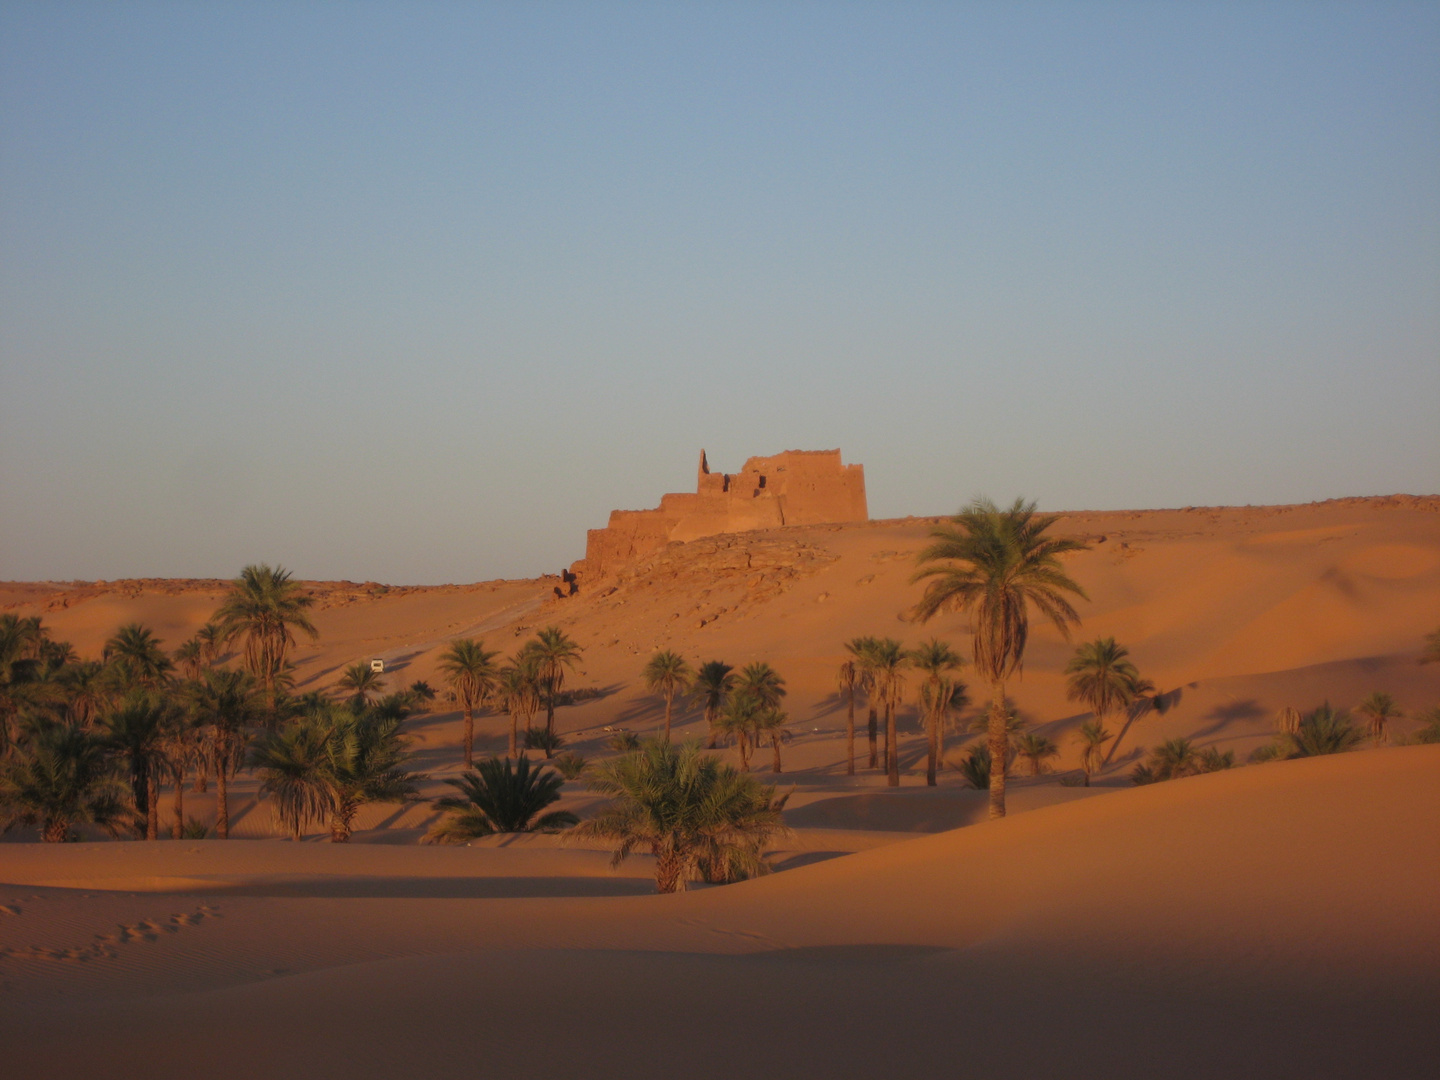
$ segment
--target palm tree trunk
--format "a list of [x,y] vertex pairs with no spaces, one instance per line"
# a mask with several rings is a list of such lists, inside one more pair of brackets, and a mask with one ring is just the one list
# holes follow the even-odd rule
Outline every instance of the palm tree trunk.
[[869,707],[868,723],[869,757],[868,767],[873,769],[878,767],[878,737],[877,712],[874,704],[870,702]]
[[349,843],[351,834],[349,824],[340,810],[336,810],[332,815],[330,826],[330,839],[332,843]]
[[664,738],[666,742],[671,742],[671,730],[672,712],[673,692],[666,693],[666,704],[664,724]]
[[855,776],[855,696],[853,688],[849,692],[846,733],[847,737],[847,775]]
[[898,787],[900,783],[898,764],[898,743],[896,709],[893,702],[887,701],[885,706],[886,716],[886,744],[887,786]]
[[467,704],[464,711],[465,718],[464,737],[464,767],[468,769],[472,766],[473,760],[473,708]]
[[553,736],[554,732],[554,708],[555,692],[552,686],[547,695],[546,699],[547,711],[547,718],[546,727],[548,735]]
[[681,874],[683,863],[674,852],[662,851],[659,844],[653,844],[652,849],[656,858],[656,892],[663,894],[678,892],[682,885]]
[[216,804],[216,835],[218,839],[228,839],[229,825],[227,772],[226,763],[223,758],[217,757],[216,766],[216,781],[217,785]]
[[51,819],[45,822],[42,834],[42,841],[52,843],[63,843],[68,839],[69,825],[68,821]]
[[928,752],[926,786],[937,786],[937,765],[939,757],[939,741],[938,737],[939,721],[939,713],[933,711],[928,719]]
[[715,726],[715,710],[707,706],[705,712],[709,733],[707,745],[707,749],[717,749],[717,734]]
[[208,762],[202,757],[197,763],[197,773],[192,791],[196,793],[206,793],[208,789]]
[[158,840],[158,782],[156,763],[152,762],[147,767],[146,787],[147,797],[146,822],[146,840]]
[[1005,702],[1004,681],[998,681],[993,684],[993,694],[989,727],[989,744],[991,756],[991,765],[989,787],[989,818],[995,819],[1004,817],[1006,813],[1005,800],[1006,760],[1008,753],[1008,742],[1005,719]]
[[183,766],[174,770],[174,784],[173,809],[174,821],[172,825],[172,839],[179,840],[183,838],[184,816],[184,802],[185,771]]
[[511,713],[512,725],[509,740],[508,756],[512,759],[517,758],[518,736],[518,716],[513,712]]
[[773,772],[777,774],[781,773],[782,769],[781,756],[781,739],[779,733],[774,733],[771,737],[773,752]]

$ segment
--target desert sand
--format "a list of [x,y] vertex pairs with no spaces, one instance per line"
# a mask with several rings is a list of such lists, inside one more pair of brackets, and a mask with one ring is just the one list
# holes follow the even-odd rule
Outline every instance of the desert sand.
[[[564,846],[554,837],[491,838],[464,849],[417,845],[434,814],[427,806],[369,808],[351,846],[282,840],[246,776],[232,792],[233,840],[40,844],[16,831],[0,847],[0,1042],[16,1075],[51,1076],[793,1076],[1428,1076],[1440,1056],[1440,746],[1402,746],[1240,768],[1136,789],[1127,776],[1145,749],[1178,735],[1246,757],[1269,739],[1280,707],[1352,706],[1372,690],[1389,690],[1410,714],[1440,704],[1440,666],[1416,664],[1422,636],[1440,626],[1440,498],[1396,497],[1297,506],[1067,514],[1056,530],[1092,541],[1066,565],[1089,594],[1076,640],[1115,635],[1173,704],[1135,719],[1093,788],[1064,787],[1056,775],[1011,780],[1010,818],[987,823],[983,796],[946,769],[936,790],[923,788],[924,744],[912,704],[901,713],[902,788],[889,791],[876,771],[844,776],[844,706],[833,686],[844,640],[862,634],[942,638],[969,652],[963,618],[910,623],[914,560],[933,518],[779,529],[675,544],[560,600],[553,579],[428,588],[316,582],[318,640],[296,650],[299,689],[325,689],[356,659],[384,658],[392,685],[440,681],[435,659],[452,636],[477,636],[509,653],[542,626],[559,625],[586,649],[570,684],[599,694],[556,715],[570,749],[601,759],[609,730],[654,731],[663,711],[638,674],[655,647],[738,665],[764,658],[787,679],[792,730],[779,782],[793,791],[772,877],[655,897],[643,856],[613,870],[601,847]],[[224,581],[0,584],[0,610],[42,615],[53,634],[92,656],[121,622],[143,620],[173,647],[209,617]],[[1074,645],[1038,625],[1013,697],[1023,719],[1062,746],[1061,772],[1078,766],[1071,734],[1089,715],[1065,699],[1061,669]],[[431,795],[459,771],[460,714],[442,703],[408,722]],[[503,751],[508,717],[478,720],[478,752]],[[561,805],[585,815],[596,799],[572,782]],[[699,735],[704,721],[685,710],[676,736]],[[210,814],[209,797],[187,793],[187,813]]]

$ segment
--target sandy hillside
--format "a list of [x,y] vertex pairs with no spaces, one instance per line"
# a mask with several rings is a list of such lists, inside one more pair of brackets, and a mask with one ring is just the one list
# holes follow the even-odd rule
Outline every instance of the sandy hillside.
[[516,851],[509,894],[463,885],[504,872],[494,850],[333,849],[300,844],[175,843],[9,848],[0,889],[0,1032],[16,1075],[184,1077],[448,1075],[457,1071],[532,1076],[920,1076],[1349,1077],[1426,1075],[1440,1046],[1432,1005],[1440,993],[1440,846],[1440,747],[1409,747],[1251,768],[1125,791],[900,843],[735,885],[668,897],[619,895],[630,878],[610,878],[590,852],[557,881],[542,849]]
[[[981,799],[948,772],[940,792],[922,792],[924,746],[914,706],[908,702],[900,716],[906,805],[898,806],[875,772],[843,776],[845,709],[833,686],[844,640],[863,634],[890,635],[912,644],[934,634],[968,650],[964,619],[946,615],[919,627],[904,615],[920,591],[909,579],[933,518],[740,534],[675,545],[563,600],[553,598],[558,578],[431,588],[316,582],[318,642],[302,641],[296,655],[300,689],[328,687],[356,659],[385,658],[393,686],[423,678],[439,688],[436,657],[454,635],[480,636],[490,648],[511,652],[539,627],[558,625],[585,647],[584,660],[569,682],[601,696],[560,710],[556,721],[574,749],[592,758],[606,754],[606,728],[652,731],[661,721],[661,702],[642,687],[639,671],[655,647],[676,649],[696,662],[718,657],[736,665],[767,659],[788,679],[792,740],[783,751],[794,824],[838,829],[934,830],[979,820]],[[1273,716],[1282,706],[1353,705],[1372,690],[1389,690],[1410,713],[1440,704],[1440,666],[1414,663],[1423,635],[1440,625],[1440,499],[1397,496],[1296,506],[1066,514],[1056,530],[1088,539],[1091,549],[1067,559],[1073,575],[1090,594],[1075,641],[1113,634],[1165,694],[1169,710],[1144,714],[1126,729],[1100,785],[1123,785],[1145,749],[1174,736],[1235,751],[1241,760],[1271,737]],[[224,582],[147,582],[0,586],[0,607],[38,615],[84,655],[94,655],[121,622],[144,620],[172,647],[202,624],[223,594]],[[1073,647],[1044,624],[1034,630],[1024,678],[1010,688],[1024,720],[1062,746],[1061,771],[1078,766],[1072,732],[1089,717],[1065,698],[1061,670]],[[461,718],[440,701],[435,712],[411,720],[420,767],[438,779],[457,773]],[[368,809],[360,825],[408,843],[432,819],[423,807]],[[237,793],[236,835],[274,835],[268,813],[243,777]],[[1080,797],[1051,778],[1017,782],[1017,810]],[[478,721],[480,751],[502,750],[509,720],[498,715]],[[699,713],[681,710],[680,734],[701,734]],[[955,748],[976,711],[971,708],[948,738]],[[583,812],[590,800],[572,784],[567,804]],[[195,796],[187,812],[207,814],[207,796]],[[755,765],[769,769],[769,753],[761,752]]]
[[[1078,639],[1116,635],[1170,705],[1136,718],[1094,788],[1058,783],[1077,764],[1070,733],[1088,717],[1065,699],[1060,671],[1073,646],[1040,626],[1013,695],[1024,719],[1065,748],[1057,775],[1011,779],[1009,819],[987,824],[984,797],[947,769],[937,789],[923,787],[923,743],[911,704],[901,713],[903,786],[893,792],[873,770],[843,775],[845,709],[833,686],[844,640],[864,633],[969,644],[962,619],[908,622],[914,561],[933,520],[786,529],[679,544],[560,601],[552,579],[425,588],[312,582],[320,638],[295,652],[300,689],[326,688],[355,660],[386,659],[392,686],[439,679],[435,659],[452,636],[477,636],[508,653],[545,625],[559,625],[586,649],[568,684],[596,695],[556,715],[571,748],[601,758],[611,729],[654,730],[662,712],[638,676],[655,647],[739,665],[764,658],[787,678],[792,731],[779,780],[792,792],[774,877],[670,897],[651,896],[647,857],[612,869],[605,851],[544,837],[492,838],[458,850],[414,843],[435,816],[427,805],[367,808],[352,846],[282,841],[247,775],[232,790],[233,841],[41,845],[19,830],[0,845],[0,1039],[16,1075],[185,1077],[463,1075],[586,1076],[1401,1077],[1429,1075],[1440,1047],[1433,1006],[1440,994],[1440,747],[1398,747],[1258,766],[1135,789],[1127,775],[1146,748],[1177,735],[1246,755],[1269,738],[1274,712],[1390,690],[1410,713],[1440,704],[1440,666],[1415,663],[1422,636],[1440,624],[1440,499],[1397,497],[1302,506],[1066,515],[1058,529],[1092,542],[1068,567],[1089,594]],[[35,615],[89,656],[125,621],[145,621],[172,647],[206,620],[225,590],[224,581],[0,584],[0,609]],[[443,702],[406,722],[431,795],[459,770],[460,715]],[[480,717],[479,751],[503,749],[506,717]],[[596,799],[572,781],[561,804],[585,814]],[[186,793],[187,814],[212,815],[213,793]],[[682,709],[680,734],[700,734],[701,718]],[[957,750],[974,708],[948,737]]]

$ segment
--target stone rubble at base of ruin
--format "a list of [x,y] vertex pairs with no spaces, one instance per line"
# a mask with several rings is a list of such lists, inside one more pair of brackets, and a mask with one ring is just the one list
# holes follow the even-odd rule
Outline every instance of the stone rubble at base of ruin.
[[750,457],[738,474],[711,474],[704,450],[700,454],[696,493],[665,493],[657,509],[637,511],[612,510],[607,528],[588,530],[586,556],[570,568],[581,581],[597,579],[640,556],[654,552],[669,543],[728,533],[787,526],[869,521],[862,464],[842,465],[840,449],[823,451],[788,451],[769,457]]

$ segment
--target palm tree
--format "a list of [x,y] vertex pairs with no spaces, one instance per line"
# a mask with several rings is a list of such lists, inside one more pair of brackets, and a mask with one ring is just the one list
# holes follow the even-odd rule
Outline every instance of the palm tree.
[[204,755],[217,780],[216,816],[216,837],[228,840],[229,824],[228,801],[228,780],[238,769],[243,760],[247,736],[246,728],[258,719],[262,712],[259,690],[255,680],[248,671],[213,668],[204,671],[200,680],[189,685],[189,710],[204,734]]
[[226,645],[226,635],[224,629],[217,623],[212,621],[206,623],[196,632],[195,639],[200,643],[202,666],[213,666],[224,652]]
[[1166,741],[1152,752],[1148,763],[1137,766],[1132,775],[1132,781],[1137,785],[1176,779],[1197,774],[1204,771],[1204,762],[1190,740],[1179,738]]
[[1038,776],[1050,770],[1046,759],[1057,757],[1060,751],[1053,741],[1045,737],[1032,733],[1028,733],[1020,736],[1016,741],[1016,754],[1029,764],[1029,776]]
[[755,716],[753,728],[757,742],[762,737],[768,737],[772,745],[773,757],[772,771],[778,775],[782,770],[781,747],[782,742],[790,737],[790,732],[787,726],[789,719],[785,712],[777,708],[759,710]]
[[407,749],[408,741],[400,732],[401,718],[375,710],[345,714],[345,710],[336,710],[327,743],[328,755],[326,778],[329,789],[331,842],[342,843],[349,842],[356,816],[362,806],[371,803],[406,803],[418,799],[418,782],[427,778],[404,767],[413,756]]
[[856,693],[861,684],[861,674],[852,655],[841,662],[837,670],[837,685],[840,693],[847,697],[847,721],[846,728],[847,762],[846,775],[855,776],[855,705]]
[[272,814],[277,824],[290,833],[292,840],[299,841],[307,824],[322,821],[331,806],[328,778],[329,742],[333,727],[326,713],[336,706],[322,706],[320,711],[302,716],[295,721],[264,735],[252,748],[248,763],[261,777],[260,792],[270,797]]
[[174,650],[172,657],[173,662],[180,667],[186,678],[195,679],[199,678],[199,671],[203,663],[203,652],[202,645],[198,638],[191,637]]
[[558,628],[552,626],[540,631],[526,647],[537,660],[541,684],[544,689],[547,716],[546,730],[549,735],[554,735],[554,714],[556,697],[562,687],[565,671],[576,666],[582,654],[582,648]]
[[361,661],[348,666],[338,681],[337,686],[340,690],[348,692],[356,707],[363,708],[370,705],[385,689],[384,675],[374,670],[367,662]]
[[673,700],[676,694],[686,692],[694,677],[694,673],[687,661],[677,653],[669,650],[662,650],[652,655],[644,670],[643,675],[648,689],[663,696],[665,701],[664,738],[670,740]]
[[1369,721],[1371,739],[1377,745],[1383,745],[1388,742],[1388,725],[1391,720],[1403,718],[1404,714],[1391,694],[1381,691],[1374,691],[1357,706],[1356,711]]
[[[1064,669],[1067,678],[1067,700],[1084,704],[1102,725],[1114,714],[1129,709],[1152,684],[1141,677],[1126,648],[1118,644],[1112,636],[1080,645]],[[1128,720],[1108,752],[1107,759],[1114,754],[1129,725]]]
[[715,730],[735,739],[740,757],[742,771],[749,772],[752,739],[758,737],[758,720],[765,708],[753,692],[738,690],[730,694],[716,719]]
[[720,710],[734,687],[735,679],[732,666],[717,659],[701,664],[693,683],[693,692],[703,709],[709,733],[707,748],[714,749],[716,745],[716,720]]
[[1422,727],[1413,737],[1413,741],[1419,744],[1431,744],[1440,743],[1440,707],[1435,707],[1422,714],[1417,715],[1414,719],[1422,723]]
[[162,748],[163,761],[173,784],[171,838],[177,840],[183,838],[185,820],[184,811],[184,790],[188,769],[202,756],[201,733],[192,712],[177,705],[167,728]]
[[508,747],[508,757],[515,758],[518,752],[518,731],[522,720],[527,729],[541,702],[543,695],[539,659],[533,652],[522,649],[499,672],[497,693],[512,721]]
[[1104,728],[1103,723],[1097,719],[1081,725],[1077,733],[1076,740],[1082,747],[1080,761],[1084,779],[1084,786],[1089,787],[1092,774],[1101,768],[1103,761],[1103,745],[1112,737],[1110,732]]
[[499,688],[500,670],[494,661],[500,652],[485,650],[481,640],[460,638],[452,641],[440,658],[439,665],[464,712],[463,762],[466,769],[471,768],[473,761],[473,717],[475,709],[487,703]]
[[908,655],[910,663],[925,675],[919,690],[919,703],[928,734],[927,786],[936,786],[938,765],[943,753],[942,740],[945,714],[954,706],[956,694],[964,695],[964,684],[949,678],[948,673],[960,669],[965,661],[952,650],[948,643],[933,639],[910,651]]
[[1278,712],[1275,719],[1275,725],[1277,732],[1281,735],[1292,735],[1298,732],[1301,719],[1300,713],[1292,706],[1287,705]]
[[570,835],[617,841],[612,865],[618,865],[637,848],[648,848],[655,858],[657,893],[671,893],[684,888],[688,881],[703,877],[713,881],[729,881],[769,872],[763,852],[773,838],[788,832],[782,817],[784,798],[776,799],[774,789],[703,752],[699,740],[688,740],[679,746],[660,739],[644,740],[640,749],[596,766],[588,787],[612,798],[610,804],[594,818],[578,826]]
[[123,625],[104,645],[101,658],[124,672],[122,679],[132,688],[136,686],[154,687],[164,682],[174,666],[162,647],[162,643],[149,628],[139,622]]
[[909,665],[910,658],[899,641],[885,638],[872,641],[872,648],[866,654],[870,693],[884,710],[886,735],[884,752],[888,786],[899,787],[897,709],[903,698],[904,680],[903,668]]
[[1286,757],[1293,758],[1326,755],[1352,751],[1364,738],[1364,733],[1352,723],[1345,712],[1333,709],[1327,702],[1303,718],[1297,732],[1289,737],[1290,747]]
[[868,717],[868,738],[869,754],[867,767],[873,769],[879,767],[878,728],[878,712],[874,672],[874,658],[879,640],[871,636],[862,636],[845,643],[845,647],[852,655],[856,669],[857,687],[865,693],[867,699]]
[[554,832],[579,824],[579,819],[569,811],[541,812],[561,798],[562,776],[541,767],[533,768],[528,756],[522,755],[516,760],[488,758],[458,779],[446,779],[446,783],[460,791],[463,797],[447,796],[434,800],[434,805],[449,814],[428,831],[424,839],[426,843],[460,843],[496,833]]
[[272,697],[277,681],[285,669],[289,649],[296,643],[294,631],[299,629],[313,639],[320,635],[305,613],[314,603],[314,597],[303,592],[283,567],[262,564],[245,566],[214,616],[225,641],[243,635],[246,667]]
[[742,671],[736,683],[736,692],[751,694],[761,708],[777,708],[787,693],[784,679],[767,663],[762,661],[747,665]]
[[124,815],[123,787],[117,777],[104,739],[71,723],[44,725],[33,732],[24,746],[0,765],[0,830],[7,831],[19,824],[39,826],[44,842],[65,842],[73,826],[85,823],[104,827],[114,836]]
[[1420,664],[1440,663],[1440,627],[1425,636],[1425,645],[1419,660]]
[[133,691],[125,697],[117,707],[103,718],[102,725],[106,740],[113,752],[126,763],[137,818],[137,829],[148,841],[158,838],[158,785],[161,772],[167,767],[166,751],[172,728],[178,720],[179,709],[167,698],[149,691]]
[[[1034,504],[1019,500],[1003,511],[984,498],[969,505],[951,524],[931,531],[932,542],[918,554],[919,568],[911,581],[932,578],[914,612],[923,622],[948,609],[973,613],[973,656],[976,669],[992,686],[990,745],[992,756],[999,759],[1007,752],[1004,722],[1006,679],[1021,672],[1028,636],[1030,607],[1049,618],[1064,637],[1080,619],[1065,593],[1087,598],[1082,588],[1064,573],[1059,556],[1086,548],[1082,540],[1046,536],[1057,517],[1036,517]],[[990,817],[1005,815],[1005,770],[992,770],[990,789]]]

